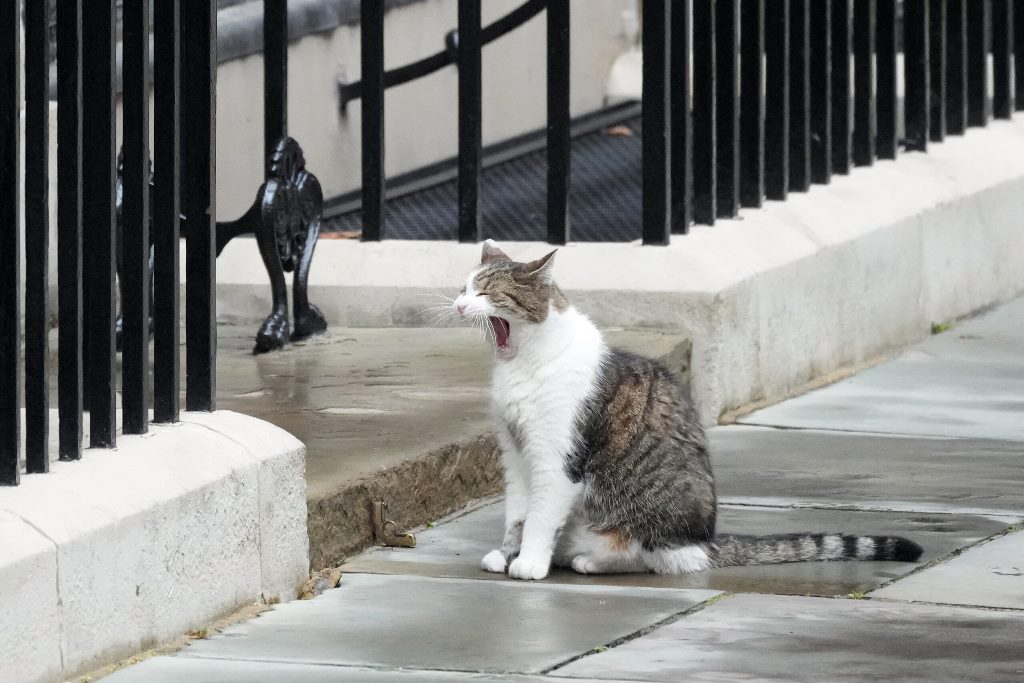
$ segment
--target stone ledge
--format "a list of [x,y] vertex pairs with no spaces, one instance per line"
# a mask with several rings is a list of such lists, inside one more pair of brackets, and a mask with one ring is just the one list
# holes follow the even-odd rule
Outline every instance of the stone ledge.
[[63,680],[146,649],[253,602],[293,599],[308,573],[303,445],[284,431],[257,419],[223,411],[210,414],[183,413],[181,424],[153,427],[147,436],[121,436],[117,450],[87,450],[81,462],[54,462],[50,474],[24,476],[20,486],[0,489],[0,634],[6,644],[0,679],[11,682]]

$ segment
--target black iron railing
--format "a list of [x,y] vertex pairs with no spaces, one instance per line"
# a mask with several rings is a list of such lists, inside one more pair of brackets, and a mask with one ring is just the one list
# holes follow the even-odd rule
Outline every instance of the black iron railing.
[[[266,176],[251,209],[235,222],[217,222],[215,194],[216,1],[147,0],[125,3],[121,21],[123,137],[118,155],[115,122],[117,14],[115,1],[56,0],[57,113],[57,361],[58,455],[62,461],[82,458],[84,415],[88,415],[90,447],[111,448],[117,443],[119,406],[122,434],[146,433],[152,405],[154,422],[177,422],[180,408],[180,303],[179,242],[185,236],[185,409],[213,411],[216,392],[216,256],[232,236],[253,232],[271,280],[274,308],[257,335],[257,352],[324,330],[326,322],[306,297],[305,286],[319,229],[322,195],[315,177],[306,170],[301,149],[286,133],[287,12],[285,0],[264,0]],[[52,22],[45,2],[0,2],[0,484],[18,484],[23,465],[28,474],[49,471],[49,451],[48,238],[48,74]],[[24,14],[24,175],[20,166],[20,26]],[[24,312],[21,299],[18,206],[24,214]],[[285,270],[296,270],[292,328],[284,278]],[[148,55],[151,34],[153,43],[152,83]],[[153,91],[153,121],[149,120],[149,95]],[[120,372],[115,356],[123,351]]]
[[[765,199],[780,200],[880,159],[894,159],[899,149],[926,151],[929,144],[1024,107],[1024,73],[1024,0],[643,0],[642,7],[643,76],[641,169],[642,215],[640,230],[626,224],[617,239],[642,238],[645,244],[667,244],[672,234],[686,234],[692,224],[713,225],[716,219],[735,217],[741,208],[759,207]],[[383,64],[383,20],[379,3],[364,0],[362,81],[340,86],[342,106],[363,97],[362,239],[376,241],[386,236],[383,165],[385,90],[454,63],[459,68],[457,187],[457,239],[471,242],[491,233],[480,217],[481,163],[479,61],[480,48],[545,9],[548,28],[546,240],[560,245],[573,237],[568,217],[576,193],[570,183],[568,0],[531,0],[488,27],[479,26],[480,0],[459,0],[459,28],[447,36],[448,51],[387,72]],[[393,188],[406,204],[416,201],[401,188]],[[896,90],[900,75],[905,86],[902,100]],[[352,208],[346,197],[335,204]],[[439,183],[450,173],[437,173]]]

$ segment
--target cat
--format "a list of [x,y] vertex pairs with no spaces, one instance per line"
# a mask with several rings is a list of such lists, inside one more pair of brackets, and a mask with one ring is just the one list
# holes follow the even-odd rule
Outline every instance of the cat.
[[717,501],[705,435],[684,388],[662,364],[608,347],[596,325],[570,304],[552,278],[555,251],[527,264],[513,261],[491,239],[484,243],[480,265],[473,270],[452,306],[456,315],[483,325],[494,346],[496,360],[490,392],[495,429],[505,475],[505,527],[502,545],[482,558],[481,568],[517,579],[540,580],[547,576],[552,566],[568,567],[582,574],[641,572],[685,574],[716,567],[824,560],[917,560],[923,551],[915,542],[899,537],[810,533],[763,536],[715,535]]

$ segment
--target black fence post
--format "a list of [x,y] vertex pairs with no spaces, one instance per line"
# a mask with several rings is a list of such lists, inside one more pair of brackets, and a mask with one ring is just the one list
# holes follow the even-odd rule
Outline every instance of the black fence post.
[[1015,94],[1014,108],[1017,112],[1024,110],[1024,0],[1015,0],[1012,10],[1013,16],[1013,36],[1014,46],[1013,50]]
[[0,2],[0,349],[4,349],[0,356],[0,395],[0,485],[18,485],[20,478],[20,384],[18,374],[20,351],[20,251],[17,207],[20,203],[20,165],[19,150],[20,76],[18,68],[20,57],[20,17],[18,2]]
[[765,91],[763,87],[765,79],[765,11],[764,0],[744,0],[741,6],[741,86],[740,109],[741,150],[740,193],[741,205],[745,207],[761,207],[765,193]]
[[877,117],[876,112],[875,75],[876,0],[855,0],[853,26],[854,76],[854,106],[853,151],[854,163],[859,166],[869,166],[873,164],[875,156],[875,141],[877,133]]
[[84,86],[82,92],[83,120],[90,123],[90,133],[83,137],[82,165],[83,169],[83,232],[89,236],[84,242],[88,275],[85,285],[87,293],[87,389],[90,418],[90,445],[95,448],[110,448],[116,444],[115,377],[115,248],[116,244],[115,213],[115,125],[114,92],[115,50],[115,0],[98,0],[83,9],[82,74]]
[[832,61],[832,172],[844,175],[850,173],[852,157],[852,136],[851,119],[852,115],[851,78],[852,6],[853,0],[832,0],[832,43],[831,47]]
[[186,250],[186,409],[192,411],[213,411],[216,403],[216,209],[215,176],[216,162],[215,133],[217,4],[209,3],[200,10],[191,5],[182,18],[182,43],[184,50],[184,65],[182,76],[183,111],[187,112],[185,130],[185,175],[187,183],[182,204],[187,229]]
[[716,167],[717,146],[716,141],[716,81],[715,0],[696,0],[693,5],[693,74],[693,214],[695,224],[713,225],[716,217]]
[[669,0],[647,0],[643,3],[642,32],[643,53],[642,164],[642,237],[644,245],[665,245],[669,243],[671,231],[669,203],[671,199],[670,154],[671,137],[669,127],[670,88],[669,83],[669,37],[672,7]]
[[25,195],[24,213],[25,235],[25,319],[24,394],[26,417],[26,470],[30,473],[47,472],[49,468],[48,318],[49,178],[48,170],[49,148],[49,118],[48,69],[50,53],[47,5],[41,2],[28,2],[24,4],[25,62]]
[[360,7],[362,110],[361,129],[362,151],[362,241],[379,241],[383,235],[385,218],[384,209],[384,157],[385,153],[384,122],[385,87],[384,78],[384,4],[378,0],[361,0]]
[[790,62],[790,0],[768,0],[765,10],[765,66],[765,190],[767,199],[784,200],[787,196],[789,188],[790,162],[789,154],[790,138],[790,99],[791,95]]
[[811,185],[811,142],[810,37],[810,0],[791,0],[789,67],[790,82],[789,131],[790,144],[789,173],[789,190],[795,192],[807,192]]
[[728,218],[736,216],[740,207],[739,184],[740,171],[739,128],[739,102],[740,0],[719,0],[717,4],[715,32],[717,75],[716,80],[717,122],[717,218]]
[[877,140],[876,148],[877,156],[882,159],[895,159],[898,151],[898,117],[897,64],[897,0],[878,0],[876,26],[876,92]]
[[671,224],[673,234],[687,234],[693,218],[692,198],[693,194],[693,123],[691,112],[692,82],[691,78],[692,56],[691,27],[692,0],[674,0],[670,17],[669,56],[671,139]]
[[933,142],[941,142],[946,136],[946,56],[948,52],[946,44],[946,0],[931,0],[928,10],[928,67],[929,71],[928,82],[928,108],[928,137]]
[[570,122],[570,0],[550,0],[547,10],[547,223],[548,242],[552,244],[566,244],[570,238],[569,209],[571,149]]
[[992,115],[992,104],[989,96],[988,79],[988,56],[990,52],[992,29],[990,0],[967,0],[967,50],[968,74],[967,78],[968,126],[986,126]]
[[811,131],[811,166],[812,182],[825,185],[831,181],[832,167],[832,109],[831,8],[832,4],[830,0],[812,0],[810,16],[810,74],[811,88],[810,93]]
[[1013,57],[1015,49],[1014,40],[1014,9],[1012,0],[992,0],[992,26],[993,92],[993,114],[996,119],[1010,119],[1014,110],[1014,87]]
[[150,175],[149,144],[149,0],[125,3],[123,10],[123,85],[122,262],[122,386],[123,432],[127,434],[141,434],[148,430],[149,415],[150,261],[150,220],[149,197]]
[[76,460],[81,457],[83,434],[83,283],[82,226],[82,110],[81,41],[82,27],[81,0],[57,0],[57,63],[58,123],[57,165],[58,303],[58,407],[59,429],[58,452],[60,460]]
[[458,0],[458,40],[457,53],[458,75],[458,129],[459,133],[458,176],[458,218],[459,242],[479,243],[482,236],[481,225],[480,196],[482,161],[482,66],[481,9],[480,0]]
[[946,41],[947,48],[946,63],[946,112],[947,134],[954,135],[963,134],[967,126],[967,82],[968,78],[967,35],[967,0],[946,0],[946,26],[947,30]]
[[905,139],[907,150],[926,151],[929,136],[930,120],[929,15],[929,0],[904,0],[904,27],[905,121]]
[[174,422],[179,418],[180,360],[179,282],[180,218],[181,139],[179,126],[181,102],[180,0],[155,0],[154,15],[154,159],[153,226],[154,263],[153,326],[154,330],[153,371],[154,421],[158,423]]

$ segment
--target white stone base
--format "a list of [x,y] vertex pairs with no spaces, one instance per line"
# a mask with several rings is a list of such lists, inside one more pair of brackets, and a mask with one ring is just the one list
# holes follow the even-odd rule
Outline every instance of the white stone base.
[[[897,161],[882,161],[782,202],[768,202],[760,210],[744,210],[738,220],[721,220],[713,227],[696,227],[666,247],[643,247],[638,244],[572,244],[559,250],[554,276],[573,302],[604,326],[648,326],[689,333],[693,340],[693,395],[705,422],[754,401],[780,397],[811,380],[845,366],[857,364],[923,337],[932,323],[948,321],[1011,298],[1024,290],[1024,117],[1019,116],[930,146],[928,154],[902,153]],[[479,246],[443,242],[321,240],[312,262],[310,298],[335,326],[395,326],[424,324],[431,317],[415,315],[433,303],[430,291],[453,295],[479,258]],[[218,311],[227,318],[257,321],[269,312],[269,288],[254,242],[240,239],[229,244],[219,260]],[[505,243],[506,252],[522,260],[538,257],[550,247],[536,243]]]
[[117,450],[87,450],[81,462],[54,462],[50,475],[25,475],[19,487],[0,488],[0,643],[0,679],[6,683],[65,680],[169,640],[257,600],[292,599],[309,573],[303,445],[284,431],[258,419],[223,411],[214,413],[183,413],[181,424],[153,427],[146,436],[120,436]]

